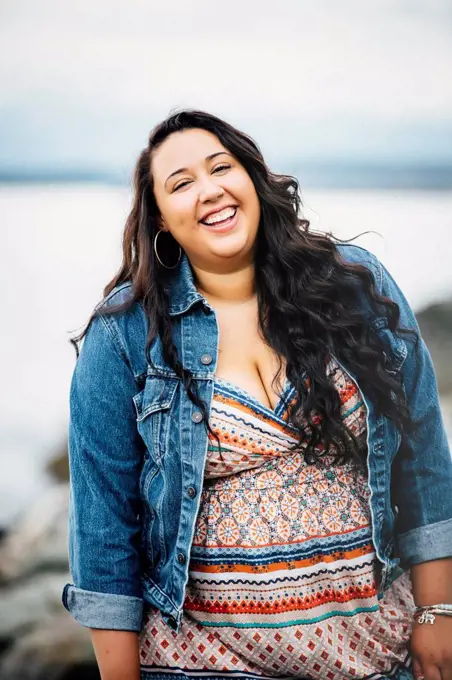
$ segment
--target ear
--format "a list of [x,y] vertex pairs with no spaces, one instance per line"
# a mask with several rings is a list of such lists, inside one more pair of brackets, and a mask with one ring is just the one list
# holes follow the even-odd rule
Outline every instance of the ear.
[[163,217],[159,216],[158,221],[158,226],[159,230],[166,232],[168,229],[166,226],[166,225],[165,221]]

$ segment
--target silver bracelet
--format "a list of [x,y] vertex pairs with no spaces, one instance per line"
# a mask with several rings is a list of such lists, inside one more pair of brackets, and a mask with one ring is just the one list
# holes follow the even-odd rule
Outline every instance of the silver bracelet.
[[421,611],[427,609],[436,608],[440,608],[444,610],[445,611],[452,611],[452,604],[436,604],[432,605],[416,606],[415,609],[417,611]]
[[438,604],[428,606],[416,607],[414,612],[415,620],[420,624],[428,623],[433,625],[436,619],[435,615],[452,616],[452,604]]

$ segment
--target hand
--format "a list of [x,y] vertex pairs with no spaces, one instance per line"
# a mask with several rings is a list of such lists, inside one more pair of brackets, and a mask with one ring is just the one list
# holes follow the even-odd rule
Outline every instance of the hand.
[[415,678],[425,678],[425,680],[452,680],[452,617],[436,615],[434,624],[422,624],[414,623],[411,639],[411,652],[413,660],[413,670]]

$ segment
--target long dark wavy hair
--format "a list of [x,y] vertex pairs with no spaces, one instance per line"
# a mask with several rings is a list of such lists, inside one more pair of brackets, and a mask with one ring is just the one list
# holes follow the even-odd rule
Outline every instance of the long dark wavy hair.
[[[351,459],[362,460],[365,453],[353,433],[342,421],[339,394],[326,370],[331,353],[351,370],[378,413],[387,416],[403,434],[414,429],[401,383],[392,367],[383,342],[372,328],[359,300],[360,295],[366,295],[373,311],[387,318],[389,328],[400,333],[411,332],[398,327],[400,307],[393,301],[378,294],[372,272],[364,266],[345,262],[337,249],[338,238],[310,231],[308,221],[301,216],[301,198],[298,182],[293,176],[272,173],[264,161],[261,151],[252,138],[216,116],[197,110],[183,110],[172,114],[152,130],[146,147],[139,156],[134,175],[134,198],[123,236],[123,260],[118,273],[103,290],[105,296],[122,283],[131,282],[131,298],[124,304],[94,312],[87,327],[73,342],[77,349],[93,318],[99,314],[124,312],[137,302],[142,304],[149,322],[146,355],[150,361],[150,348],[159,335],[165,359],[182,381],[190,399],[201,409],[208,428],[207,406],[200,399],[190,372],[183,366],[172,338],[172,325],[165,286],[170,274],[155,257],[153,242],[158,229],[159,210],[154,196],[151,163],[153,152],[173,133],[196,128],[212,132],[247,171],[254,185],[260,202],[261,216],[255,247],[255,284],[258,302],[260,331],[267,344],[285,361],[287,377],[296,389],[297,398],[290,406],[290,423],[299,433],[298,448],[302,449],[308,462],[314,463],[320,455],[327,455],[335,463]],[[174,239],[165,237],[159,245],[159,254],[164,263],[175,262]],[[281,376],[282,361],[275,380]]]

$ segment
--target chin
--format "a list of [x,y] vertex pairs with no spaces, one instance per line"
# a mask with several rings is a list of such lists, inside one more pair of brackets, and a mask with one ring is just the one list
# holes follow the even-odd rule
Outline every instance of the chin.
[[226,240],[222,243],[211,244],[210,251],[214,256],[221,258],[230,258],[242,256],[250,250],[250,241],[247,236],[240,235],[240,237],[237,237]]

